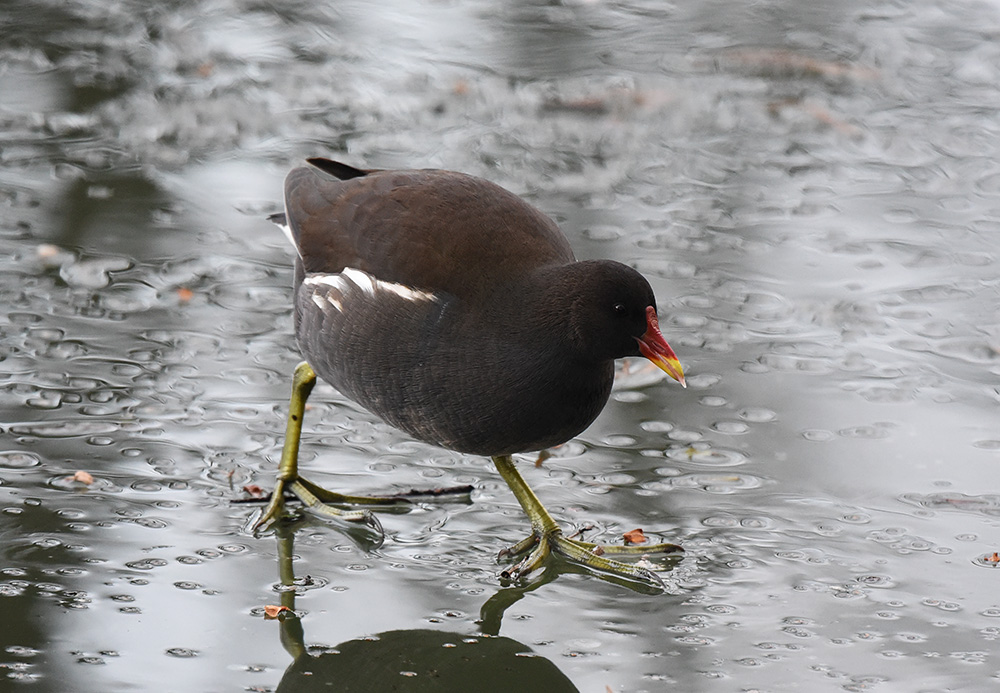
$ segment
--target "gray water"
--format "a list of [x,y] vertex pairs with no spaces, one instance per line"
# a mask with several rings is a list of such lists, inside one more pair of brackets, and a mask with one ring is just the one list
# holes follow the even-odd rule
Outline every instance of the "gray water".
[[[1000,568],[989,558],[1000,549],[1000,7],[993,3],[600,2],[181,2],[8,0],[0,5],[0,651],[0,689],[16,691],[260,691],[346,688],[350,676],[463,690],[442,677],[460,668],[444,654],[488,650],[475,671],[483,683],[497,680],[488,663],[522,666],[538,691],[987,691],[1000,684]],[[495,553],[525,535],[527,522],[488,461],[414,443],[322,385],[314,392],[301,454],[304,473],[334,489],[370,493],[472,483],[472,501],[430,501],[381,517],[388,537],[380,548],[357,529],[311,519],[283,539],[247,534],[253,506],[231,504],[248,484],[272,487],[295,353],[290,313],[291,254],[265,215],[278,209],[284,172],[313,154],[371,167],[443,167],[483,176],[522,195],[558,220],[581,258],[612,257],[640,268],[655,286],[663,330],[690,374],[686,391],[642,372],[623,378],[600,420],[538,468],[522,459],[525,476],[561,523],[612,543],[634,527],[687,548],[661,595],[632,590],[556,563],[529,586],[502,586]],[[262,608],[293,597],[300,620],[267,621]],[[71,480],[77,469],[91,473],[93,484]]]

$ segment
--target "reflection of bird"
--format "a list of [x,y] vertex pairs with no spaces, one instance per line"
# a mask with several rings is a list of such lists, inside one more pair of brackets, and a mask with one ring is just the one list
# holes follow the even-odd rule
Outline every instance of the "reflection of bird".
[[390,690],[408,693],[431,693],[443,691],[475,691],[479,693],[507,693],[511,691],[545,691],[549,693],[578,693],[577,689],[553,662],[533,652],[529,647],[507,637],[472,636],[426,629],[387,632],[338,644],[334,649],[317,655],[302,653],[285,672],[276,693],[292,692],[335,691],[355,693],[383,693]]
[[296,370],[288,429],[276,490],[255,528],[266,526],[280,515],[286,488],[320,512],[355,520],[370,519],[369,513],[339,511],[325,503],[345,500],[299,477],[296,461],[304,404],[318,374],[344,394],[415,438],[465,453],[489,455],[531,520],[533,534],[509,550],[513,554],[532,552],[508,574],[516,577],[538,566],[551,549],[595,569],[646,581],[659,581],[649,570],[606,558],[609,553],[644,553],[677,549],[673,546],[605,547],[566,538],[516,470],[510,455],[561,444],[584,430],[598,415],[610,394],[614,358],[643,355],[683,384],[681,365],[659,331],[652,287],[639,273],[621,263],[605,260],[576,262],[566,238],[549,218],[508,191],[481,179],[446,171],[365,171],[325,159],[309,159],[311,165],[293,170],[285,181],[285,213],[271,217],[286,231],[297,251],[295,279],[295,326],[299,346],[307,361]]

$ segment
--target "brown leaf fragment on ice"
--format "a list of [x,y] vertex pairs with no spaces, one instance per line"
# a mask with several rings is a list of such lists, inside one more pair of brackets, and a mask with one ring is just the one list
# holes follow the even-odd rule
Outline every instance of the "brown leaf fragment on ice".
[[538,468],[542,467],[544,461],[550,458],[553,454],[548,450],[543,450],[539,452],[534,464],[535,467]]
[[289,607],[281,605],[264,605],[264,616],[266,620],[274,620],[279,618],[281,614],[292,611]]
[[70,479],[71,481],[78,482],[82,483],[88,486],[94,483],[94,478],[89,472],[82,470],[77,470],[74,474]]
[[648,541],[641,528],[637,528],[624,533],[623,535],[626,545],[642,544]]
[[249,484],[242,487],[242,490],[249,495],[254,498],[261,498],[267,495],[267,492],[261,487],[255,484]]

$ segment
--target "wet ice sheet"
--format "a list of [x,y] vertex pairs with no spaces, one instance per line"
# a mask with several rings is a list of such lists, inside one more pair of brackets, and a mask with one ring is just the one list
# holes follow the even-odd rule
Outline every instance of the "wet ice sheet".
[[[329,153],[361,165],[444,166],[483,175],[523,194],[559,219],[581,257],[612,256],[638,266],[655,284],[665,333],[691,373],[686,392],[662,382],[625,381],[598,423],[526,476],[559,519],[609,541],[631,528],[687,546],[687,558],[667,577],[671,594],[652,597],[571,572],[526,593],[501,590],[492,556],[527,530],[512,498],[485,462],[414,444],[321,387],[309,415],[302,462],[320,481],[352,491],[475,483],[473,504],[421,504],[410,513],[385,516],[386,545],[316,522],[295,537],[304,641],[317,653],[363,636],[428,628],[470,636],[489,626],[551,661],[582,690],[812,690],[975,689],[996,677],[1000,608],[995,588],[998,429],[997,134],[997,15],[984,5],[837,6],[607,3],[496,7],[490,4],[271,8],[221,2],[209,7],[23,3],[5,14],[0,93],[0,301],[1,577],[5,674],[41,690],[108,690],[164,681],[195,690],[275,689],[291,659],[259,608],[279,600],[275,542],[245,535],[246,508],[228,504],[245,483],[271,484],[294,349],[288,312],[290,259],[282,238],[261,218],[276,207],[284,170],[306,155]],[[93,484],[71,480],[79,468],[93,474]]]

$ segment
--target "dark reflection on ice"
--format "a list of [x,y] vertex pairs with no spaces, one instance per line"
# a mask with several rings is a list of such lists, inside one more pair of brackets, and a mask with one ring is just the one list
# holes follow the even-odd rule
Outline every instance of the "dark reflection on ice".
[[484,607],[484,633],[464,633],[428,628],[391,631],[371,634],[332,646],[307,645],[306,626],[296,608],[296,598],[310,589],[326,586],[309,576],[296,579],[293,549],[294,529],[284,527],[277,531],[280,605],[266,606],[259,615],[279,621],[280,642],[293,660],[282,676],[277,691],[324,691],[334,687],[342,690],[379,692],[389,690],[428,691],[457,690],[507,691],[512,688],[560,691],[578,691],[571,681],[550,661],[537,655],[528,646],[497,634],[503,613],[517,598]]

